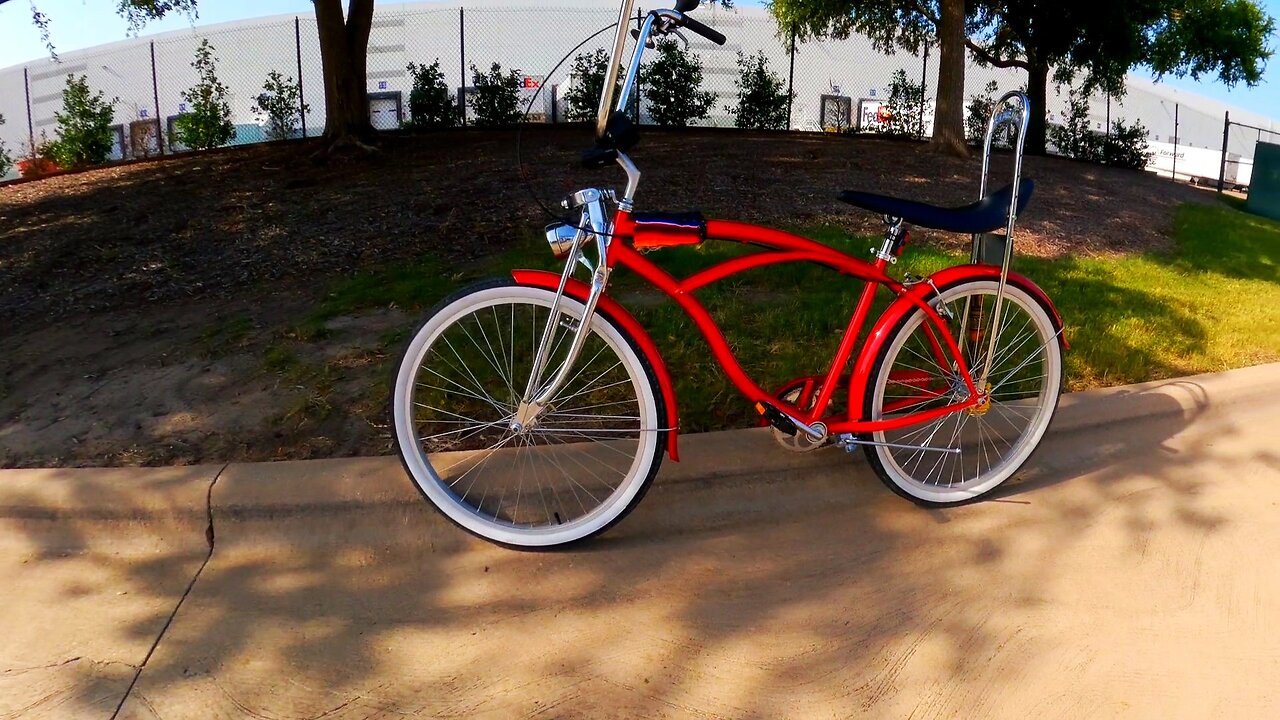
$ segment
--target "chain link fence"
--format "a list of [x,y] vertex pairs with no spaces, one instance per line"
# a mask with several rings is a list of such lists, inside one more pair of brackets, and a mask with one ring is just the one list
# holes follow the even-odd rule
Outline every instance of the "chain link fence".
[[[116,101],[112,159],[139,158],[185,150],[174,136],[174,120],[188,108],[182,94],[197,82],[191,62],[202,39],[213,45],[219,79],[227,86],[235,133],[231,145],[270,139],[253,107],[272,71],[298,84],[301,94],[296,136],[315,136],[323,131],[324,91],[317,27],[314,18],[287,16],[231,23],[117,43],[0,71],[0,138],[16,158],[44,137],[53,138],[67,75],[86,75],[91,88]],[[486,71],[495,63],[519,74],[522,110],[540,87],[528,119],[537,122],[564,122],[573,55],[608,48],[617,11],[612,3],[566,7],[461,7],[430,4],[389,6],[375,14],[368,47],[367,86],[370,120],[376,128],[390,131],[409,122],[410,64],[438,64],[454,95],[462,124],[475,121],[466,103],[475,70]],[[688,32],[689,48],[703,65],[703,88],[716,96],[708,116],[696,125],[732,126],[739,85],[738,56],[762,53],[770,71],[782,78],[793,97],[788,106],[789,129],[816,132],[873,132],[885,130],[894,74],[922,89],[923,102],[913,107],[918,117],[897,124],[922,138],[931,135],[938,68],[936,51],[881,53],[865,38],[797,42],[782,33],[766,9],[708,7],[698,17],[730,38],[722,48]],[[1142,122],[1149,130],[1155,171],[1184,180],[1217,179],[1219,173],[1204,174],[1199,150],[1212,150],[1223,133],[1223,120],[1153,93],[1133,89],[1123,98],[1091,97],[1088,117],[1097,132],[1107,133],[1116,118]],[[965,103],[993,83],[995,96],[1025,86],[1025,73],[970,64],[966,74]],[[1244,169],[1253,153],[1242,125],[1238,133],[1228,125],[1229,160]],[[1049,121],[1061,123],[1068,109],[1066,96],[1049,92]],[[551,69],[574,44],[598,31],[557,70]],[[639,123],[652,122],[640,84]]]

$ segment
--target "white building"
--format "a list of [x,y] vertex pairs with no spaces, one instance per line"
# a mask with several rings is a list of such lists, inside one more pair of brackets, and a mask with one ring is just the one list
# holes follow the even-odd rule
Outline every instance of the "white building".
[[[21,154],[32,137],[53,136],[67,74],[87,75],[91,87],[116,99],[116,158],[158,153],[156,125],[171,151],[172,120],[186,109],[180,94],[197,80],[190,63],[201,39],[209,39],[219,59],[218,76],[229,87],[237,143],[261,141],[264,135],[250,108],[272,69],[301,81],[307,134],[322,130],[324,105],[319,46],[313,17],[276,16],[153,35],[62,54],[56,63],[47,58],[0,70],[0,112],[7,120],[0,135],[12,154]],[[395,127],[405,118],[411,81],[405,66],[439,60],[442,71],[455,88],[471,84],[463,63],[486,69],[494,61],[546,82],[541,101],[533,112],[563,117],[563,107],[551,104],[552,87],[566,84],[568,62],[553,74],[553,65],[583,38],[613,23],[618,7],[609,0],[555,0],[554,5],[530,2],[466,0],[464,5],[436,3],[378,4],[369,44],[368,79],[371,118],[377,127]],[[886,97],[891,75],[901,69],[914,81],[924,80],[930,97],[937,77],[937,57],[877,53],[866,39],[855,35],[847,40],[800,43],[794,56],[792,127],[815,131],[822,128],[822,96],[847,96],[837,103],[849,111],[849,124],[858,127],[863,110]],[[790,42],[778,36],[776,23],[764,8],[698,9],[697,17],[728,35],[729,42],[720,48],[690,33],[690,45],[703,59],[705,87],[719,96],[709,124],[732,124],[726,107],[736,99],[737,53],[764,52],[774,70],[785,79],[792,76]],[[1127,97],[1111,104],[1111,117],[1142,121],[1156,142],[1168,142],[1174,135],[1174,115],[1178,120],[1178,142],[1197,147],[1221,148],[1224,112],[1230,109],[1233,120],[1280,131],[1280,122],[1199,96],[1131,77]],[[966,79],[966,95],[977,93],[992,79],[1002,92],[1025,84],[1024,72],[970,66]],[[1234,132],[1230,152],[1251,159],[1254,137]],[[1106,102],[1098,97],[1090,108],[1097,130],[1105,128]],[[605,47],[612,35],[604,31],[579,52]],[[1050,118],[1059,117],[1065,106],[1065,97],[1051,99]]]

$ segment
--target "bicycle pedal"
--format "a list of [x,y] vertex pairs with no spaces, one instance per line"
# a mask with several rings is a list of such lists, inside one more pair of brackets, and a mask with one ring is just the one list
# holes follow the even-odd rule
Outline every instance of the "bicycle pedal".
[[784,433],[790,436],[795,436],[797,433],[797,427],[791,419],[775,407],[766,403],[758,402],[755,406],[757,410],[771,426]]

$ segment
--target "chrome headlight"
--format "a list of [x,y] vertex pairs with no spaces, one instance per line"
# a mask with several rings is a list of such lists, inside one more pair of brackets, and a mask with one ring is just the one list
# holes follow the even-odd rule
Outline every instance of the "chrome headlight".
[[573,248],[575,243],[579,236],[580,230],[562,222],[556,222],[545,227],[547,241],[554,256],[560,258],[567,256]]

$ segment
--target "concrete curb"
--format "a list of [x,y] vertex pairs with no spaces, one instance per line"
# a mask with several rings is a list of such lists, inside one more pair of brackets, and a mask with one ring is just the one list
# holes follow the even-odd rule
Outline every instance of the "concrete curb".
[[[299,541],[322,546],[356,543],[374,547],[412,544],[439,550],[467,544],[467,535],[454,529],[420,497],[394,456],[266,463],[248,463],[187,468],[0,470],[0,531],[18,526],[24,536],[68,537],[65,527],[75,525],[75,545],[120,542],[121,535],[140,534],[155,541],[177,532],[187,537],[197,528],[202,534],[211,518],[219,546]],[[1188,422],[1244,404],[1271,402],[1280,397],[1280,363],[1230,371],[1063,395],[1050,433],[1074,432],[1149,417],[1182,414]],[[691,435],[681,438],[682,463],[665,462],[657,482],[662,485],[703,482],[756,473],[793,473],[850,462],[844,453],[829,451],[800,455],[780,451],[768,439],[768,430],[758,428]]]

